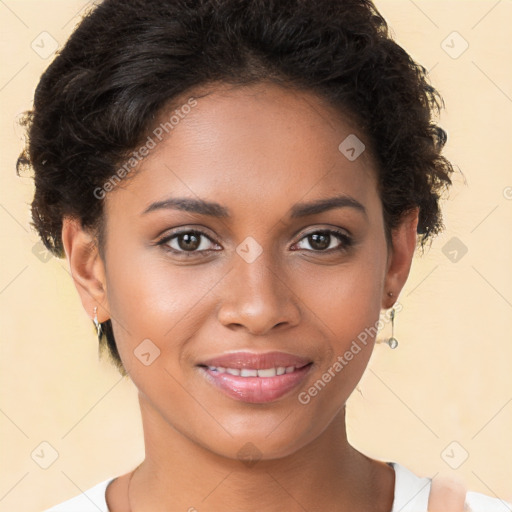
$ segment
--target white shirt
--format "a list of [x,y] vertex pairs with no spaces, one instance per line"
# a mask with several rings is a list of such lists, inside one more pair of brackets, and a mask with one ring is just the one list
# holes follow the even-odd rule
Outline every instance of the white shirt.
[[[431,483],[431,479],[426,477],[419,477],[403,466],[398,463],[387,462],[395,471],[395,477],[394,500],[391,512],[427,512],[427,506]],[[73,498],[42,512],[110,512],[106,503],[105,493],[108,485],[115,477],[99,483],[83,493]],[[466,502],[470,512],[512,512],[512,503],[508,502],[479,493],[467,491]]]

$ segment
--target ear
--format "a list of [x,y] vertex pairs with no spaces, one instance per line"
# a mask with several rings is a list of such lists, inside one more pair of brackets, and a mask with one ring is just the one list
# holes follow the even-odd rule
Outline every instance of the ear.
[[104,322],[110,318],[106,289],[106,281],[104,264],[99,254],[96,241],[89,231],[85,230],[78,219],[66,216],[63,218],[62,239],[67,260],[69,264],[71,274],[85,310],[92,319],[94,315],[94,307],[97,306],[98,322]]
[[[417,229],[419,210],[419,206],[404,214],[400,223],[391,233],[392,243],[389,249],[386,274],[383,292],[382,303],[383,309],[388,309],[393,306],[408,277],[410,270],[417,242]],[[393,297],[388,297],[388,292],[393,292]]]

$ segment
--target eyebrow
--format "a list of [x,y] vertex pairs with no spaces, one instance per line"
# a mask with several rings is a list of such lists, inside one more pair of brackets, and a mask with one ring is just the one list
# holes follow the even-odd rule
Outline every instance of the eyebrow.
[[[185,198],[168,198],[168,199],[152,203],[141,213],[143,215],[153,211],[164,209],[174,209],[220,218],[231,217],[228,209],[218,203],[201,199]],[[321,213],[336,208],[352,208],[361,212],[367,217],[366,208],[358,201],[352,197],[347,195],[340,195],[331,198],[321,199],[306,203],[300,203],[293,206],[290,211],[290,218],[298,218]]]
[[291,210],[291,218],[297,218],[320,213],[336,208],[344,208],[346,207],[355,209],[361,212],[366,216],[367,216],[366,208],[361,203],[351,196],[345,195],[341,195],[330,198],[321,199],[306,203],[302,203],[294,205]]
[[229,210],[217,203],[200,199],[184,198],[169,198],[162,201],[154,202],[143,211],[142,215],[146,214],[150,212],[162,209],[174,209],[206,215],[214,217],[229,217]]

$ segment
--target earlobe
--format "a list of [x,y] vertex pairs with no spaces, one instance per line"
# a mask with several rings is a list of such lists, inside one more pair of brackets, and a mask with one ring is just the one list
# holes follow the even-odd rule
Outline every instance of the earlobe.
[[103,322],[109,319],[110,315],[106,293],[106,284],[104,264],[100,256],[95,240],[89,231],[84,229],[78,219],[70,217],[64,217],[62,231],[62,241],[72,277],[86,312],[92,318],[95,305],[97,309],[98,321]]
[[[392,246],[389,257],[384,286],[384,291],[382,299],[382,305],[383,309],[389,309],[395,302],[408,277],[417,243],[417,231],[419,208],[418,207],[404,214],[401,222],[392,232]],[[392,296],[388,295],[391,291]]]

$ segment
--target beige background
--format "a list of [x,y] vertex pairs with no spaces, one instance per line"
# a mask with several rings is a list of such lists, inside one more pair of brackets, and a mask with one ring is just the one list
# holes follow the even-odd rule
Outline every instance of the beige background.
[[[348,403],[349,441],[371,457],[400,462],[423,477],[454,472],[463,477],[470,489],[512,501],[512,198],[512,134],[511,1],[376,0],[398,41],[431,72],[431,80],[443,94],[447,107],[440,118],[449,135],[446,153],[463,172],[467,183],[459,176],[444,209],[447,229],[424,256],[416,255],[409,281],[399,299],[404,308],[396,320],[397,351],[379,344],[360,384]],[[29,205],[33,192],[31,178],[17,178],[14,165],[21,146],[21,131],[15,125],[16,116],[30,105],[37,79],[53,57],[37,54],[51,50],[52,37],[62,46],[79,18],[79,13],[87,4],[81,1],[4,1],[0,2],[2,66],[0,70],[1,146],[0,228],[3,246],[0,270],[1,370],[0,425],[2,461],[0,495],[0,511],[38,511],[67,499],[105,479],[131,470],[143,457],[142,431],[134,386],[98,357],[93,325],[81,305],[64,260],[46,259],[35,234],[29,227]],[[39,465],[50,463],[53,449],[59,456],[46,470]],[[469,48],[456,59],[466,42]]]

